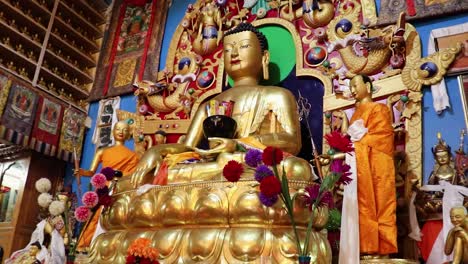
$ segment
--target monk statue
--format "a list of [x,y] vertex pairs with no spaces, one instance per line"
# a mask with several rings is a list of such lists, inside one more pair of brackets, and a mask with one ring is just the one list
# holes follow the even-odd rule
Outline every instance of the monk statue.
[[[224,39],[224,62],[225,70],[234,81],[233,87],[212,99],[219,102],[226,101],[234,101],[232,117],[237,123],[237,128],[234,138],[208,138],[211,149],[203,149],[197,148],[203,139],[203,122],[208,116],[206,110],[206,103],[201,105],[194,116],[183,144],[158,144],[145,152],[131,177],[133,188],[151,181],[153,169],[157,173],[165,157],[169,155],[192,151],[205,158],[218,157],[214,162],[191,164],[191,168],[185,167],[169,171],[168,181],[174,183],[211,180],[216,179],[221,180],[221,170],[228,161],[233,159],[243,161],[242,153],[235,153],[237,143],[243,143],[261,149],[267,146],[274,146],[293,155],[297,154],[301,147],[300,125],[295,97],[288,90],[279,87],[259,85],[260,75],[263,71],[264,78],[268,78],[268,72],[269,56],[267,40],[252,24],[242,23],[232,30],[226,33]],[[299,158],[292,156],[285,160],[285,165],[288,175],[299,177],[307,180],[311,179],[311,171],[308,162]],[[167,182],[166,180],[156,180],[152,182]]]
[[453,164],[452,160],[452,156],[451,149],[441,137],[440,131],[437,135],[438,140],[438,144],[432,148],[432,152],[434,156],[436,163],[432,172],[429,178],[428,183],[430,185],[437,185],[441,180],[449,182],[453,185],[457,185],[461,182],[463,182],[463,174],[461,179],[459,179]]
[[[111,167],[112,169],[121,171],[124,176],[133,172],[139,159],[137,154],[133,151],[124,146],[125,141],[129,139],[131,134],[130,131],[130,127],[127,121],[119,121],[114,125],[113,134],[115,141],[115,146],[105,147],[97,150],[94,156],[89,170],[80,169],[75,171],[75,174],[86,176],[93,176],[96,172],[100,164],[103,168],[107,167]],[[78,242],[77,249],[79,251],[86,251],[95,235],[99,220],[102,208],[100,208],[94,215],[87,226],[85,230],[83,230]]]
[[453,253],[453,264],[468,263],[468,224],[467,211],[464,206],[453,207],[450,211],[450,216],[451,222],[454,226],[448,233],[446,241],[444,250],[446,255],[449,255]]
[[360,249],[361,255],[385,256],[392,253],[397,253],[396,201],[395,176],[395,170],[393,158],[394,146],[394,137],[392,123],[392,118],[390,110],[386,105],[378,103],[372,101],[373,86],[369,77],[364,75],[356,75],[350,82],[351,92],[356,101],[355,111],[350,121],[348,132],[354,144],[357,170],[358,186],[359,225],[360,239]]
[[101,164],[103,168],[106,167],[110,167],[123,173],[123,175],[127,175],[133,172],[137,163],[139,159],[137,154],[133,151],[124,146],[125,141],[129,139],[131,135],[130,131],[130,127],[127,121],[120,121],[115,124],[112,132],[115,140],[115,145],[108,147],[101,148],[97,150],[92,160],[91,165],[89,170],[80,169],[75,171],[75,173],[84,176],[93,176]]

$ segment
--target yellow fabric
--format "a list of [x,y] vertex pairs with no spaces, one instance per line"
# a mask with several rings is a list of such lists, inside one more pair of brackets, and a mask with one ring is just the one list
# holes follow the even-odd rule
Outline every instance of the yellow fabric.
[[105,167],[110,167],[116,170],[121,170],[124,176],[132,173],[135,169],[138,163],[139,159],[137,154],[133,151],[122,145],[117,145],[112,147],[108,148],[103,151],[101,160],[103,169]]
[[194,152],[182,152],[184,153],[176,154],[168,154],[164,159],[164,160],[167,164],[168,167],[171,168],[177,164],[186,160],[192,159],[196,159],[200,160],[202,158],[201,157],[198,153]]
[[371,102],[363,104],[356,108],[356,111],[351,119],[351,123],[359,119],[363,119],[365,127],[368,128],[368,133],[359,141],[354,143],[357,163],[358,185],[359,222],[360,242],[360,250],[361,254],[379,254],[384,255],[397,252],[396,202],[395,177],[395,171],[393,159],[394,139],[391,114],[389,109],[385,105]]
[[[138,155],[133,151],[122,145],[117,145],[103,150],[101,159],[101,163],[102,167],[110,167],[116,170],[121,170],[124,176],[128,175],[134,171],[138,163],[139,159]],[[79,241],[77,246],[78,250],[86,250],[90,245],[91,241],[96,229],[102,209],[101,206],[90,221],[86,229],[82,231],[83,233]]]

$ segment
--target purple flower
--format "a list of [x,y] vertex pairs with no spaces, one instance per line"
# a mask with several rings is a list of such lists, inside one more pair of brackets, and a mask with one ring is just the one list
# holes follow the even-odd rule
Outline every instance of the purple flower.
[[329,206],[327,207],[329,208],[333,208],[334,206],[333,201],[333,197],[331,192],[328,191],[323,193],[322,198],[320,202],[321,204]]
[[251,150],[248,150],[245,156],[245,161],[248,166],[256,168],[262,161],[262,152],[258,150],[254,149],[249,149]]
[[320,185],[316,184],[310,186],[307,186],[305,189],[305,190],[308,194],[309,195],[309,199],[308,204],[311,206],[313,203],[318,197],[319,193]]
[[334,159],[330,165],[330,171],[333,173],[337,173],[342,174],[349,173],[350,167],[350,166],[346,164],[343,160],[339,159]]
[[272,196],[267,196],[260,192],[259,195],[259,199],[264,206],[270,207],[274,205],[278,200],[278,195]]
[[96,191],[99,197],[103,196],[104,195],[109,195],[109,189],[106,185],[105,187],[98,189]]
[[261,165],[256,168],[255,173],[254,175],[256,180],[259,182],[261,182],[263,179],[264,178],[268,176],[274,176],[273,172],[271,170],[268,166],[264,165]]
[[109,181],[113,179],[114,178],[114,174],[115,172],[112,168],[108,167],[106,167],[101,170],[101,173],[105,175],[107,180]]

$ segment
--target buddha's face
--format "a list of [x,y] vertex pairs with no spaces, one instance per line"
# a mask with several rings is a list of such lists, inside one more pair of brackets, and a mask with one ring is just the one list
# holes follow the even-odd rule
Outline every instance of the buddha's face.
[[435,157],[436,160],[438,164],[442,165],[446,165],[450,163],[450,157],[448,152],[446,151],[439,151],[441,152],[436,152]]
[[31,256],[35,257],[39,251],[39,248],[35,245],[31,245],[29,249],[29,256]]
[[114,139],[117,141],[124,141],[129,138],[130,134],[130,130],[128,124],[127,124],[124,122],[117,122],[115,126],[113,132]]
[[451,221],[454,226],[459,226],[462,224],[463,224],[465,217],[465,212],[464,208],[452,208],[450,211],[450,217]]
[[155,136],[155,140],[157,144],[165,144],[166,140],[166,137],[165,136],[160,134],[156,134]]
[[350,81],[350,88],[352,95],[353,96],[355,100],[360,101],[370,95],[371,90],[370,85],[369,83],[365,83],[362,77],[363,76],[357,75]]
[[237,33],[224,37],[224,58],[225,68],[229,76],[230,76],[234,79],[241,77],[258,77],[262,67],[262,56],[263,56],[260,43],[255,33],[248,31],[242,31],[244,32]]

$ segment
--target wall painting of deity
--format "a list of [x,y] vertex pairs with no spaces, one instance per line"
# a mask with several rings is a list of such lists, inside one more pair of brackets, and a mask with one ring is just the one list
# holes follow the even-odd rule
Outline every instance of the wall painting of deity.
[[33,130],[31,138],[30,147],[35,150],[50,156],[55,156],[57,152],[59,140],[60,131],[60,127],[62,123],[64,108],[62,105],[50,99],[42,96],[39,100],[38,112],[35,119],[36,119]]
[[65,110],[64,114],[62,127],[60,137],[58,154],[57,156],[61,159],[71,162],[74,156],[79,157],[81,156],[82,145],[84,133],[84,122],[86,118],[86,114],[70,107]]
[[96,75],[94,86],[91,92],[90,99],[93,100],[129,93],[133,91],[133,84],[136,78],[141,79],[155,79],[157,73],[159,61],[160,45],[162,39],[165,20],[169,1],[163,0],[116,0],[112,12],[112,16],[109,28],[109,35],[104,39],[100,60],[100,65]]
[[38,99],[38,94],[27,88],[18,84],[13,83],[9,94],[4,114],[1,121],[0,132],[1,137],[9,141],[20,145],[24,145],[28,144],[35,117]]

